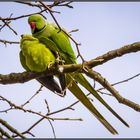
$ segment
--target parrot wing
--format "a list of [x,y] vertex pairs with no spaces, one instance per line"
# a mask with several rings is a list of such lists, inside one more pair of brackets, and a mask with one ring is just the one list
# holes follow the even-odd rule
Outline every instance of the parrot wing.
[[30,71],[26,64],[25,56],[23,54],[21,50],[19,54],[21,64],[23,68],[27,71]]
[[[39,36],[38,38],[41,43],[45,44],[48,49],[50,49],[55,56],[58,57],[57,55],[61,54],[60,53],[60,52],[56,45],[53,41],[48,38],[43,36]],[[61,87],[63,96],[62,94],[63,97],[66,93],[66,89],[65,91],[66,88],[66,85],[65,74],[63,74],[63,73],[56,76],[58,77]],[[62,60],[57,60],[60,61]],[[64,94],[63,92],[64,90]]]

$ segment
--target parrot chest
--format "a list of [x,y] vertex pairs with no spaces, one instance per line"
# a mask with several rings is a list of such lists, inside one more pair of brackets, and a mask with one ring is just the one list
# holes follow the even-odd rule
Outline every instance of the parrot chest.
[[47,52],[45,51],[47,50],[43,48],[39,46],[40,47],[31,47],[27,46],[29,47],[25,49],[23,49],[23,53],[25,57],[27,67],[32,71],[38,72],[42,72],[46,70],[48,66],[51,61],[51,58],[49,57]]

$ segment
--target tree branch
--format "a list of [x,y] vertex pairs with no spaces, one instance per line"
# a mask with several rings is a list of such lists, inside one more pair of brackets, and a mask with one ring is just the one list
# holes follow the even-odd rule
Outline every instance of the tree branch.
[[[53,118],[55,117],[51,118],[53,117],[47,117],[53,114],[48,114],[50,115],[47,114],[45,115],[40,112],[38,112],[28,109],[23,108],[25,107],[19,106],[15,104],[9,100],[2,96],[0,96],[1,99],[9,104],[10,107],[9,111],[13,109],[17,109],[22,111],[25,112],[26,112],[40,116],[48,120],[48,119],[51,120],[62,120],[77,121],[82,121],[81,118]],[[0,123],[2,123],[4,122],[0,120]]]
[[[127,82],[139,76],[140,76],[140,73],[137,74],[128,78],[124,80],[122,80],[118,82],[111,84],[111,86],[113,86]],[[100,91],[106,88],[101,88],[96,91]]]
[[28,17],[34,14],[40,14],[44,12],[45,11],[47,10],[45,9],[43,10],[42,10],[38,12],[33,13],[25,15],[23,15],[15,17],[4,18],[0,17],[0,20],[7,21],[5,20],[12,21],[10,20],[15,20],[23,18]]
[[136,43],[131,44],[115,50],[110,51],[107,53],[92,60],[83,64],[79,64],[65,65],[57,67],[53,67],[46,71],[42,73],[25,72],[21,73],[13,73],[6,75],[4,75],[0,74],[0,84],[6,84],[21,83],[26,82],[30,80],[41,76],[48,75],[54,75],[59,73],[59,69],[60,67],[62,68],[64,73],[74,72],[75,71],[79,70],[79,72],[83,72],[100,83],[103,87],[110,91],[113,95],[119,102],[124,104],[136,110],[136,111],[140,111],[140,106],[137,104],[129,100],[122,97],[111,85],[108,81],[103,78],[100,74],[87,68],[87,69],[83,71],[83,67],[93,67],[104,63],[108,61],[117,57],[119,57],[126,54],[140,51],[140,42],[136,42]]
[[29,103],[30,103],[30,102],[35,96],[39,94],[43,87],[42,84],[40,87],[33,96],[28,99],[25,103],[21,105],[23,107]]
[[[140,42],[135,42],[135,43],[127,45],[124,46],[118,49],[113,50],[106,53],[96,58],[91,60],[92,61],[87,62],[88,67],[92,68],[93,67],[98,66],[96,65],[100,65],[106,62],[115,58],[120,57],[127,54],[136,52],[140,51]],[[96,60],[102,60],[100,61],[94,61]]]
[[4,43],[5,45],[8,44],[19,44],[20,42],[15,41],[11,41],[0,39],[0,43]]
[[[12,137],[5,131],[0,127],[0,129],[1,135],[6,137],[7,138],[12,139]],[[1,137],[0,136],[0,138],[1,138]]]
[[[48,5],[50,8],[58,6],[62,6],[60,7],[64,6],[69,8],[73,8],[73,6],[69,5],[74,1],[68,1],[68,2],[61,0],[54,0],[54,2],[52,4]],[[20,1],[14,1],[17,3],[24,4],[29,6],[41,8],[42,6],[43,8],[42,4],[36,4],[32,2]]]
[[102,75],[91,69],[86,68],[84,69],[83,69],[85,74],[90,77],[94,79],[98,82],[106,89],[112,93],[112,94],[118,101],[118,102],[126,105],[134,109],[135,110],[140,112],[140,105],[133,102],[121,96],[117,90],[112,86],[111,85],[103,76],[102,78]]
[[5,121],[4,120],[0,118],[0,123],[12,132],[16,134],[22,138],[25,138],[25,136],[24,136],[14,128]]
[[[16,73],[12,73],[4,75],[0,74],[0,84],[6,84],[23,83],[33,79],[41,76],[52,75],[59,74],[60,72],[59,70],[60,68],[63,69],[63,73],[68,73],[78,71],[78,72],[82,72],[83,64],[71,64],[69,65],[61,65],[57,67],[52,67],[44,72],[40,73],[30,72]],[[140,42],[136,42],[138,43],[132,43],[134,44],[127,45],[118,49],[113,50],[106,53],[96,58],[91,60],[91,61],[84,62],[84,66],[87,67],[91,68],[102,64],[108,61],[117,57],[119,57],[129,53],[132,53],[140,51]]]

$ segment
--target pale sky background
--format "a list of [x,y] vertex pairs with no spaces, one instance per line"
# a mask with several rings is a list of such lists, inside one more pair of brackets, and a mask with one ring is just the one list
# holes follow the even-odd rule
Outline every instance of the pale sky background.
[[[81,53],[86,60],[89,60],[105,53],[110,50],[116,49],[128,44],[140,41],[140,2],[74,2],[70,5],[74,6],[73,10],[62,6],[54,9],[61,12],[61,14],[55,14],[56,18],[61,26],[65,27],[69,31],[76,29],[80,31],[72,34],[75,39],[82,44],[80,48]],[[120,104],[112,97],[104,95],[102,97],[111,105],[113,109],[125,119],[130,124],[130,128],[126,127],[118,120],[94,98],[94,104],[112,125],[118,130],[119,134],[114,136],[107,131],[101,123],[81,104],[74,105],[75,111],[68,110],[62,113],[56,114],[54,117],[84,118],[82,122],[76,121],[56,121],[52,122],[54,127],[57,138],[139,138],[140,136],[139,129],[140,131],[140,113],[124,105]],[[94,68],[112,83],[125,79],[140,72],[140,57],[139,53],[133,53],[111,61],[101,66]],[[65,98],[61,98],[45,88],[44,87],[41,93],[29,104],[25,108],[31,109],[45,113],[46,109],[44,99],[47,99],[48,102],[52,111],[60,109],[76,101],[76,98],[68,91]],[[0,85],[0,94],[18,105],[22,104],[26,101],[39,89],[40,85],[36,80],[33,80],[23,84]],[[7,47],[0,43],[0,74],[8,74],[12,72],[23,72],[24,70],[20,64],[19,57],[19,52],[20,50],[19,45],[7,45]],[[20,131],[24,131],[40,118],[38,116],[20,111],[11,111],[8,113],[0,113],[1,117]],[[12,12],[14,17],[24,14],[28,14],[39,11],[39,9],[12,2],[0,2],[0,17],[9,17]],[[14,21],[12,21],[11,26],[18,32],[17,36],[12,33],[13,32],[6,27],[0,33],[0,39],[3,39],[15,41],[19,41],[21,34],[31,33],[26,18]],[[140,96],[139,77],[131,81],[114,87],[119,91],[121,95],[137,103],[140,103]],[[36,127],[31,131],[36,137],[45,138],[53,138],[52,130],[47,120],[44,120]],[[4,102],[0,102],[0,110],[5,109],[7,106]],[[49,21],[54,21],[49,14],[43,13]],[[74,44],[73,46],[76,53],[76,50]],[[98,85],[97,88],[101,86]],[[89,93],[85,90],[86,93]],[[88,79],[92,82],[92,80]]]

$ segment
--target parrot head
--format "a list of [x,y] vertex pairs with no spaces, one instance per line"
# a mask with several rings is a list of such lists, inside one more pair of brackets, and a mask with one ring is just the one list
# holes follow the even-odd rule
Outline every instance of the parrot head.
[[28,22],[31,28],[31,32],[34,33],[35,33],[41,30],[45,27],[45,19],[43,18],[44,17],[39,14],[35,14],[30,16],[29,15]]
[[38,42],[38,39],[34,37],[31,35],[27,34],[23,34],[22,36],[21,34],[20,47],[21,48],[25,45],[35,41]]

